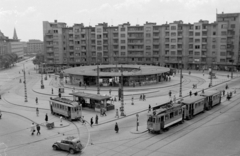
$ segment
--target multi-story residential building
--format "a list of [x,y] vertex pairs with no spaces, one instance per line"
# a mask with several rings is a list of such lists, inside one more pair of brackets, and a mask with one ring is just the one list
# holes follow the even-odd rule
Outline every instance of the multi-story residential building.
[[170,67],[177,67],[181,64],[184,68],[197,69],[207,68],[212,66],[216,68],[226,69],[234,65],[234,66],[239,65],[240,60],[239,39],[240,14],[226,14],[217,14],[217,21],[210,23],[204,20],[191,24],[187,24],[182,21],[175,21],[172,23],[159,25],[147,22],[143,25],[130,26],[130,23],[126,23],[116,26],[110,26],[106,23],[99,24],[94,27],[88,26],[87,27],[82,24],[75,24],[71,27],[67,27],[66,23],[61,23],[56,21],[52,23],[45,21],[43,22],[44,42],[44,51],[46,58],[46,63],[51,65],[52,64],[69,65],[74,66],[96,64],[155,64]]
[[0,30],[0,55],[4,55],[4,54],[8,53],[8,43],[7,40],[8,42],[8,37],[4,36],[4,35]]
[[32,39],[31,41],[30,39],[27,43],[27,54],[34,54],[43,53],[44,45],[43,47],[43,42],[39,40]]

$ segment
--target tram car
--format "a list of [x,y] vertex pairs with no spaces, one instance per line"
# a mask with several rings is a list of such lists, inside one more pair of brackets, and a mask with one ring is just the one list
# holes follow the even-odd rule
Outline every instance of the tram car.
[[211,91],[206,91],[200,95],[203,96],[207,98],[207,101],[206,110],[209,110],[213,107],[221,103],[221,96],[222,92],[220,91],[215,90]]
[[186,111],[184,115],[184,119],[186,119],[190,120],[196,115],[202,112],[205,112],[206,107],[207,103],[206,97],[202,96],[194,96],[192,97],[188,97],[183,99],[182,104],[186,106]]
[[147,123],[147,128],[149,132],[154,133],[160,133],[165,130],[169,128],[171,126],[177,123],[182,123],[184,119],[185,106],[181,104],[178,104],[174,103],[176,104],[171,104],[163,106],[162,107],[158,109],[153,111],[149,116]]
[[82,111],[81,105],[78,104],[78,102],[74,101],[64,98],[57,97],[55,98],[50,98],[50,101],[49,99],[51,113],[54,115],[59,115],[64,117],[70,120],[76,120],[80,119]]

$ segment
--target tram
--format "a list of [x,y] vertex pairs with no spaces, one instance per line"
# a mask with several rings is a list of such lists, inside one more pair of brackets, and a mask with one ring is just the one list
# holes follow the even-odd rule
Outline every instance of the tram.
[[182,104],[186,106],[186,110],[185,119],[191,120],[194,116],[202,112],[204,112],[206,107],[207,103],[206,97],[202,96],[194,96],[192,97],[188,97],[183,99]]
[[69,99],[56,97],[57,98],[50,98],[49,102],[50,104],[50,109],[52,114],[55,115],[55,114],[58,115],[62,116],[70,120],[77,120],[81,118],[82,114],[82,110],[81,105],[78,104],[78,102],[70,100]]
[[181,104],[168,104],[170,105],[166,105],[158,109],[153,111],[151,115],[150,113],[147,123],[148,131],[152,133],[160,133],[165,130],[169,128],[171,126],[177,123],[183,123],[184,118],[185,106]]
[[147,128],[149,132],[157,133],[160,133],[171,126],[177,123],[183,123],[185,119],[186,120],[190,120],[195,116],[200,113],[204,113],[205,111],[210,109],[214,106],[221,103],[221,91],[206,91],[206,92],[199,96],[186,97],[180,102],[174,104],[168,103],[164,103],[163,105],[157,106],[153,110],[149,115],[148,113]]
[[207,91],[201,94],[201,96],[203,96],[207,98],[207,101],[206,110],[209,110],[213,107],[221,103],[221,96],[222,92],[220,91],[215,90],[213,91]]

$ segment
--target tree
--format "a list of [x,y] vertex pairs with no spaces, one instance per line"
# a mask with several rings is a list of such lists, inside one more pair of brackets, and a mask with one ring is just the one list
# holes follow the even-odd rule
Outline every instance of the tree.
[[9,68],[11,65],[15,65],[14,64],[18,59],[18,58],[17,54],[13,53],[6,53],[8,54],[1,55],[0,58],[0,66],[5,68]]
[[41,65],[39,64],[44,63],[44,55],[42,54],[37,54],[35,57],[35,59],[33,59],[33,64],[36,65]]

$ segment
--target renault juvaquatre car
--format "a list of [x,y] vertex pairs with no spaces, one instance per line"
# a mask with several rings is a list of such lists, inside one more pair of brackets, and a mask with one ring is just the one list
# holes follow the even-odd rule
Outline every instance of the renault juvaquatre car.
[[56,150],[62,150],[67,151],[72,154],[76,153],[77,152],[81,152],[83,148],[83,146],[78,138],[71,136],[68,137],[60,141],[55,142],[52,146],[53,149]]

